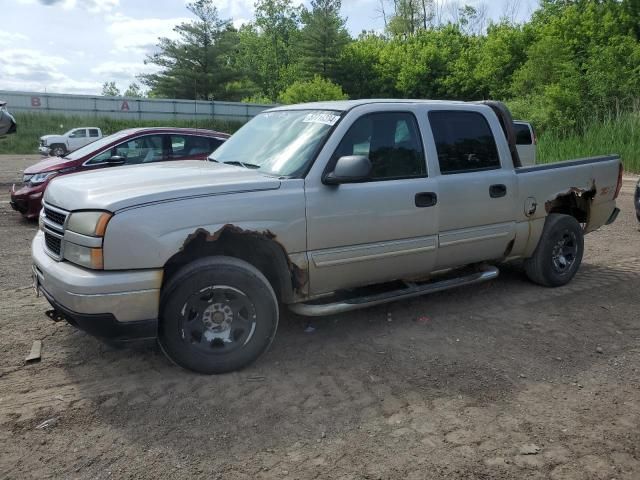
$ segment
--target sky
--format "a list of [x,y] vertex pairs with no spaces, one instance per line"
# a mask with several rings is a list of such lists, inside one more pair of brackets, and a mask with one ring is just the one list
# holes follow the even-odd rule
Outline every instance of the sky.
[[[140,74],[153,72],[155,67],[143,64],[146,55],[155,51],[158,37],[174,37],[173,26],[192,18],[185,6],[186,0],[0,0],[0,90],[14,90],[43,92],[99,94],[105,81],[114,81],[122,91]],[[347,27],[354,37],[364,30],[383,31],[384,23],[379,8],[380,0],[343,0],[342,14],[347,18]],[[223,18],[231,18],[236,26],[252,20],[254,0],[213,0]],[[505,2],[516,2],[520,4],[517,15],[519,21],[529,17],[535,6],[535,0],[484,0],[491,18],[498,19],[504,10]],[[458,1],[458,3],[479,4],[478,0]]]

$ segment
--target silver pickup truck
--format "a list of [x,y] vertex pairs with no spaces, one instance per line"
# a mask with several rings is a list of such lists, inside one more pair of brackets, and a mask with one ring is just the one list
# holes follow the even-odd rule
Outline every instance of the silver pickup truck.
[[301,315],[329,315],[496,278],[499,263],[523,258],[527,276],[534,282],[551,288],[566,284],[577,273],[583,254],[583,235],[615,220],[618,210],[615,203],[621,185],[622,165],[615,155],[521,168],[511,116],[499,102],[385,101],[368,100],[320,103],[273,108],[250,121],[211,156],[210,162],[186,161],[74,174],[54,179],[46,191],[39,230],[32,244],[35,286],[52,304],[51,317],[65,320],[95,335],[116,340],[157,337],[164,352],[179,365],[202,373],[220,373],[242,368],[267,349],[275,335],[282,305]]

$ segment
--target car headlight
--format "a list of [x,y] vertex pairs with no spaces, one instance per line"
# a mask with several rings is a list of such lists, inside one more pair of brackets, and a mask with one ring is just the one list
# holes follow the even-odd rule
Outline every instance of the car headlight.
[[92,269],[100,270],[104,268],[104,262],[102,242],[109,221],[113,215],[111,213],[102,211],[82,211],[71,213],[66,224],[66,231],[74,235],[69,235],[69,239],[65,233],[64,254],[64,258],[70,262]]
[[35,185],[43,183],[50,178],[61,172],[58,171],[50,171],[52,172],[35,173],[29,180],[29,182],[33,185]]

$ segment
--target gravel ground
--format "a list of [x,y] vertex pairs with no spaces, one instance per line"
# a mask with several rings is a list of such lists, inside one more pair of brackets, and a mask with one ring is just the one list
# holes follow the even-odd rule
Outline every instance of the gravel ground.
[[[504,266],[497,281],[368,310],[314,320],[315,333],[305,333],[306,320],[286,312],[273,348],[254,365],[238,373],[209,377],[193,374],[170,364],[156,348],[114,349],[67,325],[46,319],[47,302],[35,298],[30,285],[29,243],[37,227],[21,219],[7,204],[6,186],[0,197],[0,295],[2,335],[0,339],[0,478],[88,478],[331,479],[640,479],[640,233],[632,211],[633,178],[627,177],[619,200],[623,211],[616,223],[587,236],[584,264],[572,284],[558,289],[547,289],[530,284],[517,267]],[[35,157],[0,157],[0,186],[12,182]],[[43,341],[42,362],[26,366],[23,361],[35,339]]]

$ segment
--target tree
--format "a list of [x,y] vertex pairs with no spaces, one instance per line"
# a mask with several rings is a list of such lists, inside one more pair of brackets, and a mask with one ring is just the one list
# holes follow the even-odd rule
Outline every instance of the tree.
[[125,92],[124,92],[123,96],[127,97],[136,98],[142,98],[144,97],[144,93],[142,91],[140,87],[137,83],[133,82],[129,86]]
[[105,82],[102,87],[102,96],[109,96],[114,97],[122,95],[116,85],[115,81],[108,81],[110,82]]
[[311,10],[305,10],[302,14],[303,26],[300,37],[302,70],[305,76],[312,79],[316,74],[326,78],[335,78],[336,64],[344,48],[351,39],[345,27],[345,19],[340,16],[341,0],[311,0]]
[[150,87],[150,94],[154,96],[193,99],[213,99],[222,98],[233,99],[226,86],[238,78],[237,72],[233,67],[232,60],[238,44],[238,34],[229,20],[220,18],[213,0],[197,0],[187,4],[187,8],[196,18],[192,21],[183,23],[175,27],[174,31],[178,34],[178,39],[160,38],[158,46],[159,52],[148,56],[145,62],[159,66],[162,70],[158,73],[141,75],[142,82]]
[[255,21],[242,27],[239,33],[240,41],[235,63],[237,69],[248,82],[245,97],[255,97],[268,98],[274,101],[279,93],[300,77],[298,55],[300,8],[294,7],[291,0],[258,0],[255,5]]
[[295,82],[279,95],[278,102],[286,104],[303,103],[316,101],[339,100],[345,100],[349,97],[343,92],[341,87],[328,80],[324,79],[319,76],[315,76],[311,81],[301,81]]

